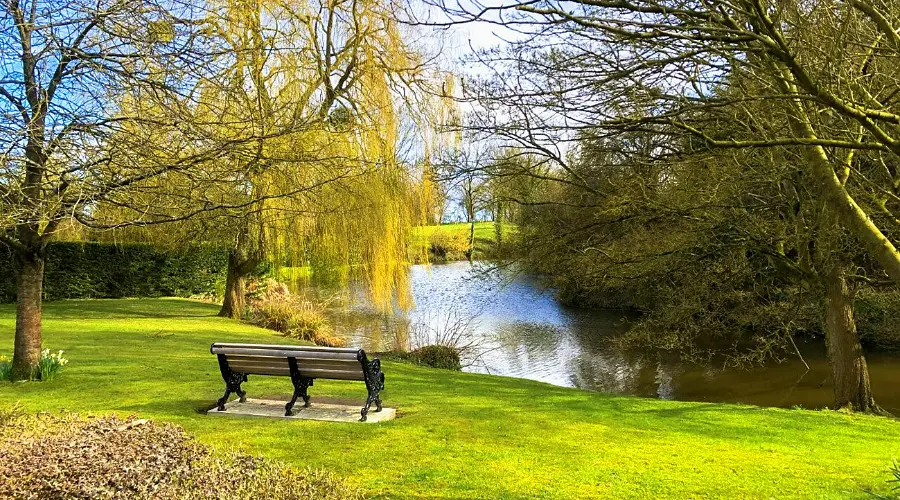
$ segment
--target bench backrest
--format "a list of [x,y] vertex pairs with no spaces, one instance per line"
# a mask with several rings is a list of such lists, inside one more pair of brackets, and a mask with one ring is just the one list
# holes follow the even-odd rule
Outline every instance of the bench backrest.
[[349,348],[335,348],[312,346],[218,343],[213,343],[210,350],[212,354],[224,356],[226,362],[231,371],[248,374],[291,376],[289,358],[295,359],[300,373],[303,377],[365,381],[365,373],[363,367],[367,361],[364,350]]

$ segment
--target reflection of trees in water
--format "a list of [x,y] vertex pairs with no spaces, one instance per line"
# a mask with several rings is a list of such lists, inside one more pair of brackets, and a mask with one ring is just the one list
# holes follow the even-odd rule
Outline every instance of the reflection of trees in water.
[[410,320],[405,316],[355,310],[329,310],[328,316],[335,329],[336,334],[347,339],[350,346],[363,348],[369,351],[385,351],[394,349],[398,345],[406,345],[408,341],[407,336],[410,329]]
[[[750,371],[730,369],[723,371],[717,366],[701,366],[681,361],[664,353],[638,352],[616,346],[615,339],[627,329],[629,315],[618,311],[595,311],[563,307],[524,277],[511,284],[472,276],[465,263],[438,267],[429,275],[422,269],[416,270],[417,308],[409,314],[386,315],[366,305],[364,294],[355,288],[342,293],[329,314],[336,331],[350,339],[350,344],[372,351],[390,350],[399,345],[421,344],[415,324],[431,316],[432,324],[446,323],[454,315],[458,318],[477,310],[478,320],[467,335],[479,343],[480,362],[465,370],[532,378],[552,383],[602,391],[669,399],[739,402],[773,406],[801,405],[812,408],[828,405],[830,400],[829,370],[821,342],[797,340],[802,354],[812,370],[801,379],[806,367],[796,358]],[[900,375],[895,354],[881,357],[874,355],[869,360],[873,384],[886,408],[900,412],[900,392],[893,390]],[[332,300],[333,292],[318,290],[317,297]],[[433,332],[423,338],[440,338]]]
[[486,371],[528,377],[533,377],[541,372],[547,372],[546,367],[554,365],[557,358],[565,356],[562,344],[565,337],[564,328],[554,325],[516,321],[511,323],[497,323],[490,329],[491,333],[485,337],[485,347],[491,350],[482,354]]
[[625,348],[616,339],[627,330],[630,316],[619,312],[573,310],[569,316],[568,331],[573,342],[577,344],[578,355],[571,358],[567,363],[571,384],[577,387],[621,394],[631,394],[664,399],[675,399],[684,368],[677,359],[660,352],[640,352],[632,348]]
[[602,350],[584,351],[578,356],[570,360],[569,365],[572,384],[577,387],[613,393],[638,395],[663,399],[675,399],[683,369],[681,364],[660,353],[640,353],[620,347],[611,342]]

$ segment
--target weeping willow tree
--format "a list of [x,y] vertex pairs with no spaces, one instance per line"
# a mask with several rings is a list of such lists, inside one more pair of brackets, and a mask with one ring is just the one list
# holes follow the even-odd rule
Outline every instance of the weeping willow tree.
[[[409,95],[421,80],[427,65],[401,34],[389,8],[376,1],[230,0],[219,3],[207,27],[221,42],[220,73],[198,83],[200,98],[189,104],[154,103],[146,98],[138,103],[164,115],[173,108],[190,108],[192,132],[229,146],[207,161],[204,179],[171,176],[154,180],[153,189],[168,191],[168,203],[161,204],[158,194],[141,210],[145,224],[140,237],[132,230],[124,237],[168,241],[211,241],[229,246],[227,283],[221,316],[241,317],[249,274],[264,260],[312,267],[313,273],[332,274],[343,280],[358,276],[366,282],[373,302],[382,307],[410,305],[406,248],[408,230],[414,222],[414,199],[419,193],[414,174],[397,157],[402,108],[416,101],[398,97],[398,85]],[[186,139],[160,136],[151,128],[137,132],[149,146],[131,149],[135,158],[152,153],[154,142]],[[112,213],[123,209],[108,203],[100,210]],[[134,201],[126,210],[135,211]]]

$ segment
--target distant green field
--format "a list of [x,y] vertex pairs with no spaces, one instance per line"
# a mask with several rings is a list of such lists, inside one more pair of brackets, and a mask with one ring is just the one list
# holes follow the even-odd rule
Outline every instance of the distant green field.
[[[409,254],[414,263],[419,261],[419,257],[427,253],[432,235],[439,232],[457,235],[463,238],[467,241],[470,233],[470,225],[466,223],[454,223],[450,224],[419,226],[413,228],[408,241]],[[475,257],[489,255],[494,248],[496,237],[495,226],[493,222],[476,222],[475,227]],[[296,267],[282,266],[278,270],[276,279],[280,281],[291,282],[307,279],[311,276],[311,269],[307,266],[300,266]],[[517,227],[512,224],[503,224],[504,238],[511,238],[516,235]]]
[[[470,224],[465,223],[445,224],[414,227],[410,239],[410,252],[415,253],[427,250],[430,238],[437,232],[441,232],[458,235],[468,239],[470,232]],[[489,252],[496,241],[495,223],[491,222],[475,222],[475,256],[483,255]],[[504,237],[514,236],[517,227],[511,224],[503,224]]]
[[[37,383],[0,383],[0,409],[19,404],[28,411],[131,414],[180,425],[216,449],[238,449],[287,461],[295,466],[332,470],[377,499],[580,499],[584,498],[869,499],[869,491],[888,496],[892,485],[886,482],[892,458],[900,456],[900,421],[828,411],[788,410],[736,405],[669,401],[595,393],[513,378],[439,370],[385,361],[385,404],[400,411],[397,420],[376,424],[209,417],[203,413],[221,394],[223,386],[215,357],[208,352],[211,341],[291,343],[269,331],[215,316],[217,305],[178,299],[54,301],[45,306],[45,347],[64,350],[70,361],[58,379]],[[363,403],[365,390],[361,383],[319,380],[311,390],[313,405],[323,397],[339,397]],[[291,385],[286,378],[251,376],[245,387],[251,397],[288,398]],[[3,304],[0,308],[0,354],[12,354],[15,307]]]

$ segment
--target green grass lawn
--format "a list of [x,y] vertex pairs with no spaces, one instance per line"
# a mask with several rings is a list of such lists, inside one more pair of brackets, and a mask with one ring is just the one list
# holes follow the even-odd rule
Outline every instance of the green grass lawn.
[[[900,421],[839,413],[655,400],[599,394],[510,378],[442,371],[390,362],[384,364],[388,387],[382,396],[387,406],[399,408],[400,418],[383,424],[367,424],[210,417],[197,412],[210,406],[223,389],[215,357],[208,352],[211,341],[288,342],[270,332],[214,316],[217,306],[173,298],[171,299],[66,301],[45,304],[45,347],[65,350],[70,362],[59,379],[40,383],[0,384],[0,408],[19,404],[31,411],[134,414],[181,425],[212,447],[237,448],[305,466],[333,470],[378,498],[762,498],[870,498],[865,491],[889,492],[887,468],[893,457],[900,457]],[[363,384],[322,380],[311,389],[313,405],[319,395],[364,400]],[[251,397],[288,396],[291,387],[287,378],[252,377],[245,387]],[[0,354],[11,355],[15,312],[10,304],[0,306]]]

